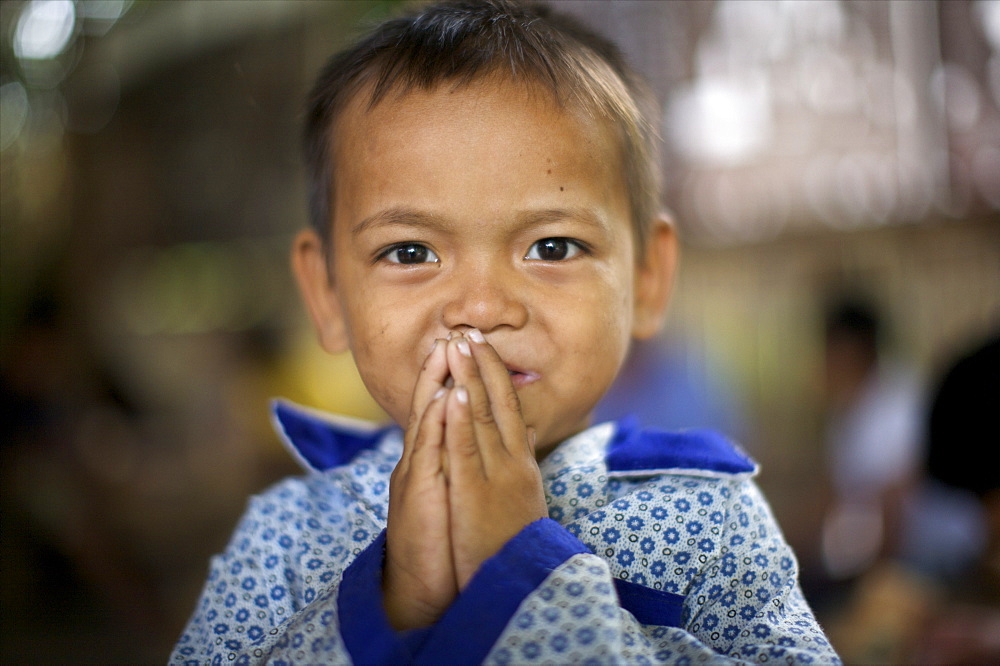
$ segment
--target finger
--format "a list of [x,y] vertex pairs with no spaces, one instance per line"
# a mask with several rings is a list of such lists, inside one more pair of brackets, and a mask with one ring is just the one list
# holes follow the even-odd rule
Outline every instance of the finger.
[[404,439],[404,449],[400,464],[404,466],[408,464],[415,435],[419,428],[420,421],[433,397],[443,386],[448,374],[447,360],[445,354],[445,341],[438,339],[434,343],[430,352],[424,362],[416,382],[411,400],[410,413]]
[[521,412],[520,401],[505,364],[496,351],[485,339],[478,330],[472,329],[466,335],[472,343],[470,349],[478,367],[480,377],[492,408],[492,417],[496,422],[503,441],[509,451],[514,452],[519,447],[524,447],[528,442],[524,420]]
[[494,418],[492,406],[477,363],[472,354],[469,342],[466,338],[460,336],[448,342],[448,363],[457,386],[463,386],[468,396],[468,409],[481,454],[488,457],[497,452],[505,450],[501,438],[501,434]]
[[442,448],[444,444],[445,412],[448,400],[449,389],[442,387],[432,397],[422,418],[411,448],[411,457],[409,467],[409,475],[416,477],[429,477],[443,472],[442,463]]
[[[405,434],[403,454],[394,469],[391,476],[391,488],[405,482],[405,478],[409,476],[413,465],[414,455],[417,450],[428,447],[428,440],[436,435],[438,442],[443,442],[443,428],[444,410],[443,405],[437,405],[437,410],[431,410],[438,403],[443,403],[447,390],[442,387],[436,395],[432,397],[431,401],[417,426],[409,429]],[[432,441],[429,446],[434,446]]]
[[422,366],[415,385],[411,405],[410,416],[412,424],[418,421],[432,398],[444,384],[449,372],[445,354],[446,340],[436,339]]
[[460,385],[451,390],[447,399],[444,435],[445,457],[448,461],[450,489],[459,489],[464,484],[474,479],[480,479],[483,474],[483,463],[481,447],[477,437],[477,431],[471,408],[468,388]]

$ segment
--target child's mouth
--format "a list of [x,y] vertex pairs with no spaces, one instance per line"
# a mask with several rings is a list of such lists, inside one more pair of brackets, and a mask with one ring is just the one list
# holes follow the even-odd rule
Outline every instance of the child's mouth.
[[522,371],[515,368],[507,367],[508,374],[515,389],[523,387],[536,381],[540,377],[537,373]]

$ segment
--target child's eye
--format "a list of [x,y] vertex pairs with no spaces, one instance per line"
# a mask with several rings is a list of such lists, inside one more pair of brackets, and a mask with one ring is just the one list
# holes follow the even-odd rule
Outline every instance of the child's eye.
[[524,259],[547,261],[563,261],[572,258],[586,250],[581,243],[567,238],[547,238],[538,241],[533,244]]
[[384,251],[378,258],[385,259],[391,263],[405,264],[438,263],[440,260],[434,252],[425,246],[417,243],[401,243],[393,246]]

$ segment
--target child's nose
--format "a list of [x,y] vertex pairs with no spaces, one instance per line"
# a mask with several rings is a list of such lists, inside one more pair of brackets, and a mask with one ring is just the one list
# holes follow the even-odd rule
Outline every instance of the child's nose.
[[472,270],[455,275],[449,282],[443,314],[444,324],[450,330],[466,327],[477,328],[485,333],[503,327],[520,328],[527,322],[528,310],[522,289],[514,272],[480,264]]

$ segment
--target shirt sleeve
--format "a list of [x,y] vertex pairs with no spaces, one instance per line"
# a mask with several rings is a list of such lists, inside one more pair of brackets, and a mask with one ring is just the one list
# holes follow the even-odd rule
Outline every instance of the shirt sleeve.
[[345,571],[339,594],[340,625],[347,650],[355,663],[374,664],[477,664],[482,663],[519,608],[556,569],[573,556],[587,551],[585,546],[550,519],[542,519],[527,526],[484,564],[434,626],[419,630],[395,633],[390,626],[382,605],[381,588],[382,566],[384,559],[384,533]]
[[[337,602],[344,570],[377,539],[383,522],[344,488],[315,479],[291,479],[252,500],[224,552],[212,558],[209,574],[192,616],[170,658],[170,664],[254,664],[274,661],[303,662],[313,650],[321,650],[332,663],[349,662],[338,624]],[[314,642],[306,646],[306,627]]]

